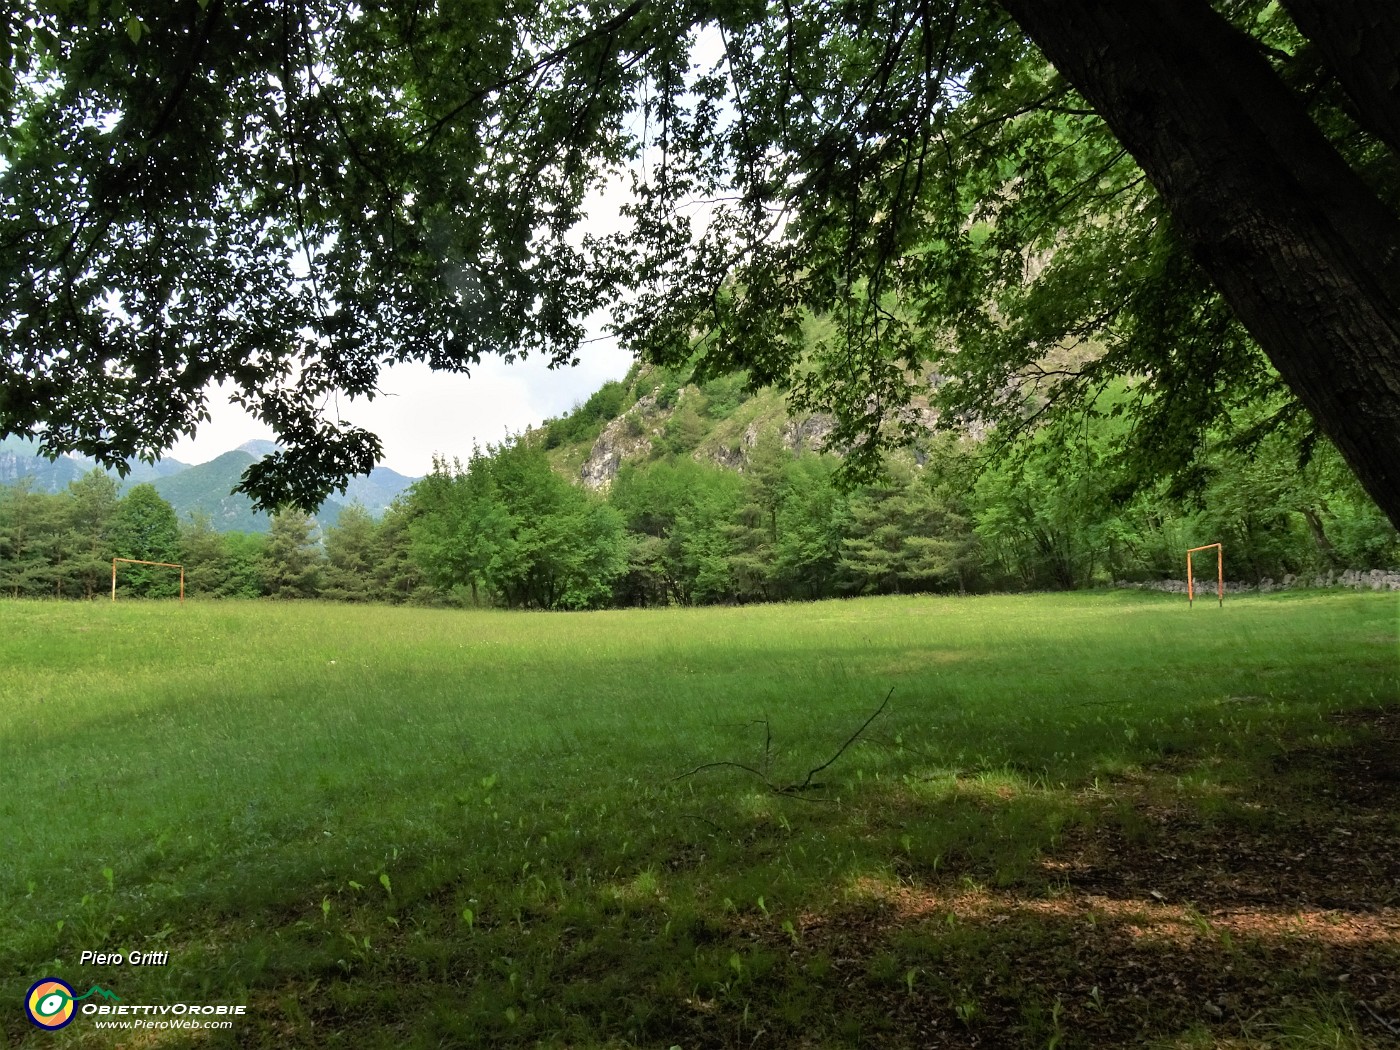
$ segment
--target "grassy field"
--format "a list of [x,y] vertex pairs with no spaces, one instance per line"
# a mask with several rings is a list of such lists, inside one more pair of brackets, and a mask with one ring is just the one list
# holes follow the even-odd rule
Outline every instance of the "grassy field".
[[[0,955],[2,1039],[23,1046],[665,1047],[838,1046],[1384,1046],[1400,1037],[1400,623],[1394,595],[1255,596],[1189,610],[1181,598],[1139,594],[885,599],[731,609],[519,614],[261,603],[0,603]],[[34,1029],[21,1011],[26,988],[52,974],[82,993],[97,983],[130,1004],[245,1004],[232,1031],[103,1031],[86,1015],[56,1034]],[[169,952],[165,966],[80,966],[82,951]]]

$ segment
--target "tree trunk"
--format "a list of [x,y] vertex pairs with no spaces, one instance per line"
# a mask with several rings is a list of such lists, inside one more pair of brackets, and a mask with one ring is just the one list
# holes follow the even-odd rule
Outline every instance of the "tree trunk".
[[[997,0],[1060,71],[1097,110],[1158,190],[1194,257],[1391,521],[1400,527],[1400,220],[1348,166],[1309,117],[1301,101],[1273,72],[1255,41],[1226,22],[1203,0]],[[1358,0],[1329,0],[1328,11],[1362,5]]]
[[1317,511],[1309,506],[1304,506],[1301,511],[1317,546],[1319,551],[1330,565],[1336,565],[1336,554],[1334,546],[1325,532],[1321,518]]
[[1372,2],[1342,2],[1338,0],[1283,0],[1282,5],[1297,26],[1315,47],[1323,63],[1336,78],[1353,103],[1358,121],[1400,155],[1400,5],[1391,0]]

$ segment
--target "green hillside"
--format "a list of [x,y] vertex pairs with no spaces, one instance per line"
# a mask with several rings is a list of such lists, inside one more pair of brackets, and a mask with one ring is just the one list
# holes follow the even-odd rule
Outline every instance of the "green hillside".
[[[933,432],[935,417],[926,400],[913,406],[926,430],[885,460],[884,475],[860,481],[843,476],[831,418],[790,411],[782,390],[748,390],[740,374],[692,384],[687,373],[639,365],[620,381],[607,383],[572,411],[523,436],[522,444],[619,515],[621,539],[596,537],[591,556],[610,569],[615,605],[787,600],[895,592],[1073,589],[1124,581],[1150,583],[1180,579],[1183,551],[1200,544],[1222,542],[1226,579],[1267,585],[1396,565],[1400,539],[1328,445],[1301,467],[1290,435],[1277,432],[1246,453],[1231,443],[1229,426],[1213,428],[1194,493],[1142,477],[1123,452],[1129,431],[1119,410],[1135,395],[1130,383],[1104,390],[1082,421],[1037,426],[1012,454],[1000,455],[976,426],[957,434]],[[542,565],[557,565],[583,556],[540,539],[549,531],[576,536],[574,521],[539,509],[569,502],[520,482],[530,466],[514,447],[500,447],[477,490],[459,479],[444,486],[441,504],[423,503],[420,533],[438,538],[428,583],[445,594],[470,579],[508,605],[518,600],[497,587],[490,550],[520,554],[520,533],[491,522],[526,521]],[[460,540],[462,516],[471,516],[470,543]]]
[[742,471],[754,446],[765,436],[774,437],[791,451],[822,451],[831,423],[819,414],[792,415],[782,392],[768,387],[755,392],[746,390],[746,377],[739,373],[695,384],[684,371],[638,364],[622,380],[607,383],[568,414],[547,421],[529,437],[543,444],[551,461],[560,472],[592,489],[607,489],[623,462],[638,463],[679,456]]

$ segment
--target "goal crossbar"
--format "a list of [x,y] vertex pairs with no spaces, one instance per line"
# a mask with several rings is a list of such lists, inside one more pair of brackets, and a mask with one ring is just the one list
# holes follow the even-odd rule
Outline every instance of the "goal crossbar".
[[175,568],[180,570],[180,602],[183,603],[185,586],[185,574],[183,564],[169,563],[117,557],[113,557],[112,562],[111,587],[111,600],[115,602],[116,598],[117,574],[117,564],[119,563]]

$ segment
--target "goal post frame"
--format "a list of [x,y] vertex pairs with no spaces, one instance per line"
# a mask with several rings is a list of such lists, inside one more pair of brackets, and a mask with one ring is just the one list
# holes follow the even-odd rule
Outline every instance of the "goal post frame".
[[1188,549],[1186,553],[1187,569],[1188,607],[1194,607],[1194,587],[1192,554],[1206,550],[1215,549],[1217,556],[1217,588],[1218,606],[1223,608],[1223,545],[1219,542]]
[[180,570],[180,584],[179,601],[183,604],[185,588],[185,573],[183,564],[152,561],[118,557],[112,557],[111,591],[111,601],[116,602],[117,572],[117,563],[123,563],[163,567],[176,568]]

